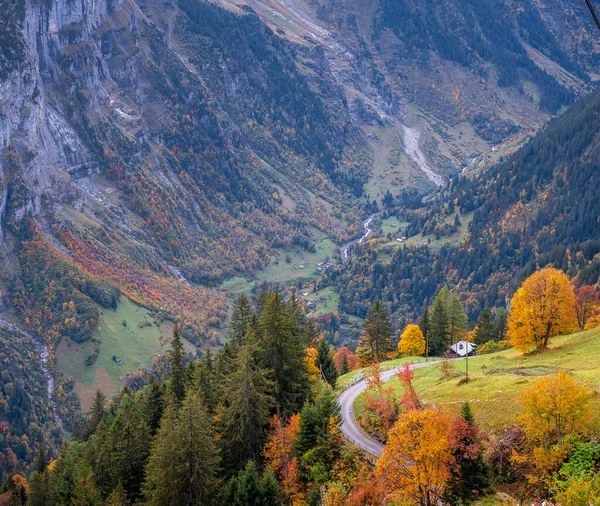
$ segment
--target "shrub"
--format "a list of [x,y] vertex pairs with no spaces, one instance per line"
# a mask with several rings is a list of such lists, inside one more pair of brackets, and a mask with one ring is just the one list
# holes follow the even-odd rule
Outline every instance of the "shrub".
[[512,348],[508,340],[504,340],[502,341],[489,341],[478,347],[476,351],[476,355],[481,355],[493,353]]

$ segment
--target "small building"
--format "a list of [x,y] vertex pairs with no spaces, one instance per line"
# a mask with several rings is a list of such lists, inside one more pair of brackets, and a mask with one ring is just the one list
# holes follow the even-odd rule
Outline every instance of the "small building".
[[446,356],[454,355],[457,357],[464,357],[467,355],[471,356],[474,355],[476,346],[475,344],[462,340],[449,347],[451,351]]

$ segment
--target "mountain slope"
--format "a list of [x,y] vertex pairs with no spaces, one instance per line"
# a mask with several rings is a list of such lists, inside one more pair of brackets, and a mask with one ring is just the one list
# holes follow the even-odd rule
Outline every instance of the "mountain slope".
[[[345,264],[324,278],[322,285],[331,284],[341,293],[341,309],[364,317],[369,302],[379,297],[384,299],[398,316],[417,317],[423,304],[445,283],[457,289],[463,297],[472,316],[477,315],[484,305],[503,306],[523,279],[538,267],[553,265],[578,278],[579,284],[597,284],[600,273],[600,220],[600,206],[596,194],[600,184],[598,167],[600,124],[600,92],[594,92],[571,107],[516,153],[473,179],[460,177],[429,207],[401,213],[410,222],[407,228],[408,244],[387,247],[392,258],[380,260],[381,249],[366,247]],[[435,252],[428,246],[414,243],[418,233],[443,235],[456,229],[444,224],[458,213],[465,219],[466,213],[474,213],[463,241],[459,246],[445,245]]]

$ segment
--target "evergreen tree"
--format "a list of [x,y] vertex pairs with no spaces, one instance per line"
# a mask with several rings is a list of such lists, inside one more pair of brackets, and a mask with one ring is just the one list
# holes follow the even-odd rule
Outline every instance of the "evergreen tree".
[[34,460],[34,470],[39,473],[44,473],[46,470],[48,462],[47,457],[46,447],[44,443],[41,443],[37,449],[36,456]]
[[300,325],[301,317],[297,310],[285,304],[277,292],[268,292],[259,320],[260,355],[263,366],[274,372],[276,405],[278,414],[288,416],[299,411],[308,394],[309,388],[308,375],[305,362],[306,350],[306,338]]
[[129,506],[130,502],[127,499],[127,495],[123,487],[121,482],[119,481],[117,488],[111,492],[105,505],[106,506]]
[[255,462],[248,462],[243,470],[229,480],[223,488],[221,492],[220,502],[222,506],[281,506],[282,502],[279,490],[279,486],[271,469],[268,467],[260,481]]
[[508,312],[503,308],[497,308],[495,312],[494,333],[494,338],[496,342],[501,341],[507,339],[508,317]]
[[171,379],[170,388],[178,401],[182,401],[185,395],[186,375],[187,377],[184,361],[186,355],[184,349],[183,342],[181,338],[178,325],[176,325],[174,329],[173,336],[171,343],[171,349],[169,353],[171,373]]
[[494,327],[490,312],[486,306],[482,311],[480,315],[475,333],[475,344],[480,345],[494,339]]
[[194,383],[198,385],[202,397],[203,403],[206,407],[209,413],[214,413],[216,407],[218,403],[218,394],[216,386],[216,370],[210,348],[207,348],[203,354],[195,371],[196,379]]
[[450,294],[446,301],[446,312],[448,320],[448,334],[449,344],[452,345],[461,340],[467,329],[467,319],[464,307],[458,296],[455,294]]
[[210,428],[210,420],[197,392],[191,388],[184,399],[178,413],[174,398],[169,401],[154,443],[146,471],[146,478],[143,489],[146,505],[151,506],[179,505],[184,506],[201,506],[213,504],[219,481],[217,475],[219,464],[218,452]]
[[347,357],[345,354],[342,358],[341,366],[340,375],[344,375],[350,372],[350,368],[348,362]]
[[299,461],[302,462],[302,457],[310,451],[313,451],[313,464],[319,462],[324,465],[328,456],[330,439],[332,435],[331,430],[332,426],[331,421],[335,424],[339,425],[340,421],[340,407],[334,392],[326,383],[322,382],[314,402],[307,401],[302,409],[300,413],[299,431],[294,444],[294,449]]
[[92,402],[92,406],[88,416],[83,435],[85,441],[93,434],[100,423],[106,415],[105,407],[106,397],[101,390],[97,389]]
[[452,502],[457,501],[463,504],[469,503],[488,492],[490,487],[490,468],[485,462],[483,456],[483,448],[479,439],[478,432],[469,403],[465,403],[462,407],[459,421],[454,424],[452,441],[453,449],[453,455],[457,465],[453,467],[451,478],[448,484],[447,491],[448,499]]
[[45,444],[42,443],[38,446],[36,456],[34,460],[34,471],[29,478],[30,492],[28,498],[28,504],[31,506],[49,506],[49,487],[47,467],[47,457]]
[[445,354],[448,349],[448,320],[446,312],[446,305],[443,297],[437,296],[433,304],[430,315],[430,325],[428,329],[428,336],[429,356],[441,356]]
[[151,432],[147,423],[141,402],[137,403],[130,403],[122,407],[118,412],[110,429],[111,453],[111,480],[113,487],[121,484],[125,490],[128,498],[134,502],[141,496],[141,489],[144,479],[144,473],[151,447]]
[[153,377],[152,377],[145,392],[145,400],[144,398],[146,417],[146,422],[152,436],[155,435],[159,427],[161,418],[164,410],[164,401],[162,388],[159,382]]
[[282,506],[283,504],[279,484],[271,467],[267,467],[264,471],[260,482],[260,486],[263,500],[262,505],[265,506]]
[[315,361],[315,365],[320,371],[325,381],[330,384],[332,388],[335,388],[338,375],[337,369],[333,357],[331,346],[322,338],[317,345],[317,356]]
[[269,378],[269,371],[261,368],[258,363],[256,340],[251,330],[246,337],[245,343],[240,349],[234,364],[234,371],[228,379],[225,397],[225,407],[221,413],[223,460],[226,470],[236,471],[248,460],[256,460],[260,455],[265,439],[265,428],[270,418],[270,410],[274,403],[272,393],[274,389],[274,383]]
[[245,337],[252,320],[252,310],[249,302],[247,296],[242,293],[236,301],[229,328],[229,342],[234,346],[239,347],[244,343]]
[[380,301],[376,300],[373,305],[366,318],[363,327],[359,343],[361,360],[366,363],[380,362],[386,359],[390,353],[394,351],[393,340],[394,342],[393,329],[387,311]]
[[424,305],[422,314],[418,324],[425,339],[427,341],[428,337],[428,333],[430,325],[430,318],[429,307],[426,305]]

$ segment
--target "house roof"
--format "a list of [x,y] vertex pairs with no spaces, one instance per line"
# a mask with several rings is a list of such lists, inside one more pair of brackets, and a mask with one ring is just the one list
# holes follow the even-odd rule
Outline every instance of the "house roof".
[[468,342],[463,340],[456,343],[450,347],[451,350],[461,357],[474,352],[476,345],[473,343]]

